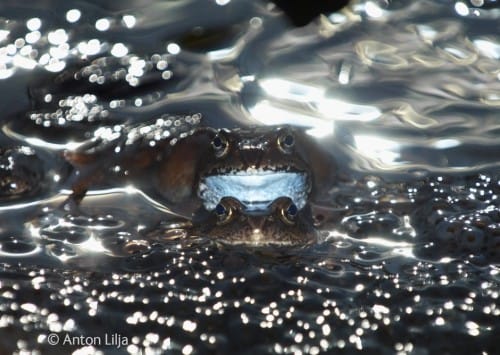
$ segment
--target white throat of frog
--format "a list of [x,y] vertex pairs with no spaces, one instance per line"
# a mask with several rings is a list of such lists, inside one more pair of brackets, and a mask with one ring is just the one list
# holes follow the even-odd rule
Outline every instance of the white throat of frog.
[[205,177],[201,180],[198,191],[198,195],[202,199],[204,206],[207,210],[213,210],[222,198],[229,196],[238,199],[245,207],[249,211],[264,210],[276,199],[283,196],[291,198],[299,210],[303,208],[307,201],[308,191],[309,193],[307,177],[305,173],[293,172],[281,172],[266,170],[250,170],[228,174],[213,175]]

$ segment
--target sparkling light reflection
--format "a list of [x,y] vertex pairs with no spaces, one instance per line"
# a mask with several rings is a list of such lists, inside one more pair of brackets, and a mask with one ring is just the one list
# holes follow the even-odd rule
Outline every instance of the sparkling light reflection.
[[66,12],[66,20],[71,23],[75,23],[76,22],[80,19],[81,15],[81,14],[80,10],[76,9],[72,9]]
[[36,246],[36,247],[29,251],[24,253],[20,252],[10,253],[6,252],[0,248],[0,256],[4,256],[18,257],[26,257],[40,253],[42,250],[43,249],[39,246]]
[[[339,100],[327,97],[325,88],[316,87],[278,78],[266,78],[259,81],[259,84],[266,94],[267,99],[274,98],[280,101],[278,102],[263,100],[250,109],[252,116],[259,121],[265,124],[277,124],[290,123],[301,126],[312,127],[316,128],[310,133],[318,137],[322,137],[333,133],[333,122],[337,120],[370,121],[377,119],[381,116],[381,111],[377,108],[373,106],[352,104]],[[291,104],[298,104],[307,105],[307,108],[299,107],[292,107]]]
[[122,19],[123,22],[128,29],[132,28],[136,25],[136,21],[137,21],[135,16],[131,15],[124,15]]
[[89,56],[98,54],[101,50],[101,42],[97,39],[92,39],[88,41],[83,41],[78,44],[77,47],[78,51],[83,55],[89,55]]
[[37,147],[41,147],[54,150],[70,150],[72,151],[77,150],[84,145],[89,143],[88,141],[80,142],[74,142],[72,141],[64,143],[59,144],[55,143],[51,143],[42,139],[34,137],[25,136],[16,132],[11,130],[7,125],[3,127],[3,131],[7,136],[24,141],[32,146]]
[[62,196],[60,195],[56,195],[45,199],[35,200],[29,202],[0,206],[0,212],[7,212],[13,210],[20,210],[25,209],[30,207],[47,205],[48,204],[54,204],[61,203],[62,201]]
[[69,37],[68,36],[67,32],[63,29],[58,29],[56,30],[48,33],[47,38],[50,43],[54,45],[60,45],[67,42]]
[[307,103],[308,102],[317,102],[323,100],[325,95],[325,89],[302,84],[278,78],[267,78],[259,81],[259,84],[266,93],[266,94],[279,99],[285,99],[294,101]]
[[240,45],[236,45],[232,47],[208,52],[207,54],[207,58],[211,61],[231,60],[235,59],[240,52],[243,47],[243,43],[240,43]]
[[324,115],[330,117],[335,120],[353,120],[363,122],[372,121],[380,117],[381,113],[379,109],[373,106],[359,105],[351,104],[335,99],[325,99],[317,103],[317,110]]
[[288,110],[284,108],[275,106],[275,104],[266,100],[262,100],[252,107],[248,108],[253,118],[267,125],[278,125],[289,124],[291,123],[298,126],[307,127],[315,127],[307,131],[310,135],[319,138],[333,134],[334,130],[334,122],[328,122],[318,117],[298,112],[295,110]]
[[412,251],[414,244],[412,243],[397,241],[382,237],[376,236],[369,237],[361,239],[356,238],[352,237],[345,233],[342,233],[336,230],[333,230],[329,232],[327,239],[332,238],[349,240],[357,244],[360,243],[366,243],[371,245],[375,245],[389,248],[390,249],[398,248],[401,250],[405,250],[404,255],[411,255],[411,257],[414,257]]
[[355,135],[354,137],[356,148],[364,155],[368,157],[379,161],[386,164],[394,164],[396,160],[400,158],[399,150],[401,146],[399,143],[383,138],[375,136],[363,135]]
[[10,31],[6,30],[0,30],[0,42],[6,39],[10,33]]
[[109,251],[108,250],[108,249],[104,247],[101,240],[97,239],[95,235],[92,232],[90,236],[85,242],[81,243],[78,244],[78,248],[85,252],[101,253]]
[[[146,201],[147,201],[149,206],[151,206],[160,211],[170,215],[179,217],[184,218],[188,218],[191,216],[186,216],[175,212],[156,200],[153,199],[141,190],[132,185],[126,185],[128,186],[114,188],[95,190],[91,190],[86,193],[86,198],[109,198],[109,195],[138,195]],[[71,195],[73,191],[66,189],[62,189],[59,194],[66,197]],[[57,197],[60,199],[61,197]],[[1,212],[1,206],[0,209]]]
[[468,16],[469,14],[469,10],[468,6],[464,3],[460,1],[459,1],[455,3],[455,10],[459,16]]
[[40,40],[41,37],[42,39],[42,33],[41,35],[40,31],[34,31],[26,34],[25,39],[26,37],[26,42],[30,44],[34,44]]
[[10,68],[6,69],[5,67],[1,67],[4,65],[0,64],[0,79],[6,79],[12,76],[14,73],[15,72],[13,68]]
[[169,43],[167,46],[167,50],[170,54],[175,55],[179,54],[181,50],[180,46],[178,44],[174,43]]
[[[81,252],[86,253],[105,253],[110,251],[102,245],[102,241],[95,236],[94,233],[90,233],[88,238],[84,241],[80,243],[73,243],[66,241],[62,242],[65,244],[70,245],[72,249],[77,249]],[[31,236],[39,239],[44,238],[40,232],[43,228],[30,222],[27,224],[27,228],[30,232]],[[54,227],[74,227],[73,224],[61,218]],[[77,256],[78,255],[74,255],[61,254],[56,256],[60,261],[65,262]],[[32,254],[41,250],[41,246],[37,246],[34,251],[33,251],[28,254]],[[96,228],[89,227],[89,228],[96,229]],[[16,253],[16,255],[22,255],[17,253]]]
[[107,31],[110,27],[110,20],[105,18],[101,18],[96,21],[95,26],[97,30],[103,32],[103,31]]
[[442,140],[438,140],[433,143],[432,146],[438,149],[446,149],[456,147],[462,144],[461,143],[459,140],[455,139],[440,139]]
[[31,31],[36,31],[40,29],[41,27],[42,22],[41,21],[39,18],[30,18],[26,23],[27,28]]
[[[26,27],[29,32],[23,34],[18,38],[12,38],[11,42],[0,48],[0,79],[5,79],[11,77],[19,69],[32,70],[40,66],[44,69],[50,72],[59,72],[66,68],[66,59],[71,56],[80,56],[84,57],[98,54],[105,50],[109,50],[110,46],[106,43],[102,43],[97,39],[91,39],[74,44],[70,43],[72,35],[71,30],[62,28],[51,29],[46,32],[39,32],[44,27],[41,18],[31,18],[26,21]],[[66,14],[66,20],[71,23],[78,21],[81,15],[80,11],[76,9],[71,9]],[[101,31],[105,31],[110,27],[111,23],[110,19],[103,18],[96,21],[96,28]],[[121,43],[114,47],[114,53],[117,57],[124,56],[128,51]],[[12,33],[8,30],[3,28],[0,32],[0,42],[7,40]],[[129,18],[129,22],[133,21]]]
[[25,69],[30,70],[34,69],[37,65],[37,62],[31,59],[24,57],[20,55],[15,55],[12,60],[12,63],[16,66]]
[[373,18],[379,18],[383,16],[384,16],[385,12],[378,4],[372,1],[368,1],[365,5],[365,11],[367,15]]
[[477,40],[473,40],[473,43],[479,52],[483,55],[490,58],[495,59],[500,59],[500,44],[496,43],[492,40],[482,39],[475,39]]

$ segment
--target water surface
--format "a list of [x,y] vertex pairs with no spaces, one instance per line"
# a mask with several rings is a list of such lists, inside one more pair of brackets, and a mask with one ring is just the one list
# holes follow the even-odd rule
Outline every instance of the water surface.
[[[103,4],[99,1],[71,2],[56,0],[0,6],[1,173],[0,216],[0,349],[6,353],[149,353],[306,353],[367,351],[384,354],[494,354],[498,339],[500,236],[500,128],[497,117],[500,104],[500,40],[498,26],[500,11],[492,1],[354,1],[340,12],[323,15],[305,27],[293,27],[279,10],[262,1],[140,1]],[[227,128],[287,124],[303,127],[332,154],[343,178],[332,182],[330,193],[319,205],[327,219],[321,230],[323,242],[307,248],[261,250],[215,245],[205,238],[186,239],[178,216],[145,191],[111,181],[94,187],[83,201],[81,214],[68,214],[58,208],[69,194],[75,171],[63,160],[63,151],[81,148],[98,151],[107,147],[149,144],[165,137],[179,137],[195,127]],[[63,343],[67,336],[85,336],[80,342]]]

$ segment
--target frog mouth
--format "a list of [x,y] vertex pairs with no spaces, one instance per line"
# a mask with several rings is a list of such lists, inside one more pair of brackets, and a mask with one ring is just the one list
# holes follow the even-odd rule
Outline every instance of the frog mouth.
[[244,207],[249,211],[265,210],[271,202],[280,197],[285,196],[290,198],[300,210],[306,204],[309,191],[309,183],[307,174],[290,166],[274,166],[267,168],[249,168],[245,170],[224,169],[218,169],[201,178],[198,190],[198,196],[202,199],[204,206],[207,210],[213,210],[223,197],[231,196],[239,200]]

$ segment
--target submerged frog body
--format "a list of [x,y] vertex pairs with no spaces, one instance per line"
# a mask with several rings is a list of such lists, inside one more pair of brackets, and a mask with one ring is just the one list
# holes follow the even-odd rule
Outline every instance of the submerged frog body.
[[257,247],[271,245],[279,246],[306,245],[317,241],[317,234],[313,225],[311,211],[307,205],[300,211],[289,197],[280,197],[275,200],[264,209],[257,211],[248,210],[241,202],[232,197],[224,197],[211,212],[203,208],[193,219],[193,232],[202,236],[207,236],[215,239],[220,242],[228,244],[243,244]]

